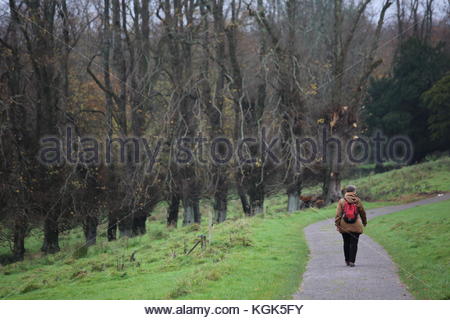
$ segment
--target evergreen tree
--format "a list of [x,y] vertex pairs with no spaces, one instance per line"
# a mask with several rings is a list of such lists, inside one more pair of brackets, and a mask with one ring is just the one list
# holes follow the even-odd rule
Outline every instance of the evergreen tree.
[[365,110],[366,125],[372,130],[380,129],[386,134],[390,136],[399,134],[406,135],[413,141],[415,150],[413,161],[421,160],[427,154],[438,149],[440,145],[437,140],[432,140],[428,124],[432,112],[437,113],[425,106],[421,97],[423,93],[431,88],[435,82],[443,76],[450,68],[450,57],[443,51],[444,43],[433,46],[415,38],[411,38],[401,45],[399,52],[394,61],[392,76],[371,81],[368,94],[368,99]]

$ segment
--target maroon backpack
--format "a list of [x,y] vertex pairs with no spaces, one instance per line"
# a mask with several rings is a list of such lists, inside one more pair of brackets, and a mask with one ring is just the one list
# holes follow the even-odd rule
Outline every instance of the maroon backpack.
[[356,222],[357,218],[357,207],[355,204],[345,201],[345,203],[343,209],[343,217],[344,221],[350,224],[352,224]]

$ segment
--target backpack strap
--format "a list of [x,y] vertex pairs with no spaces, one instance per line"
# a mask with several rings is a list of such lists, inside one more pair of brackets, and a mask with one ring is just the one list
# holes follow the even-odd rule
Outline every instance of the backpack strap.
[[343,198],[339,200],[339,204],[341,208],[341,213],[340,217],[342,218],[344,214],[345,202],[346,201],[345,198]]

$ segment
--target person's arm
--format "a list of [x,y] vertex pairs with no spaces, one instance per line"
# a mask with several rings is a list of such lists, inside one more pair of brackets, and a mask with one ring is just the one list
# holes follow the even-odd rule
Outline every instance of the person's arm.
[[361,218],[363,225],[366,226],[367,224],[367,218],[365,210],[362,203],[360,201],[359,206],[359,208],[358,208]]
[[338,227],[339,227],[342,216],[342,210],[341,201],[339,200],[337,204],[335,220],[335,226]]

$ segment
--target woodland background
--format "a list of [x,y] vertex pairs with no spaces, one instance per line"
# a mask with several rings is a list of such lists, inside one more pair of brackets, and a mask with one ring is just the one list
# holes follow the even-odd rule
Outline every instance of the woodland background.
[[[265,212],[264,199],[272,193],[285,193],[288,212],[302,208],[302,188],[320,183],[321,192],[314,197],[322,206],[340,198],[341,180],[355,170],[336,161],[336,148],[330,147],[325,161],[317,161],[298,169],[289,155],[298,137],[319,136],[324,126],[343,141],[380,129],[388,136],[403,134],[411,138],[415,147],[413,162],[421,161],[431,154],[448,150],[450,145],[450,49],[446,42],[450,37],[450,7],[448,2],[433,0],[365,0],[353,1],[331,0],[26,0],[2,0],[0,4],[0,242],[11,248],[10,262],[24,259],[26,237],[34,230],[42,230],[42,252],[50,254],[59,251],[59,233],[82,226],[87,247],[96,243],[98,223],[107,222],[107,240],[114,241],[118,236],[131,237],[145,233],[147,220],[156,204],[167,203],[167,227],[199,223],[207,213],[200,211],[200,200],[210,200],[214,224],[226,221],[228,198],[238,195],[245,215],[251,216]],[[63,136],[68,125],[75,127],[76,136],[165,138],[160,159],[149,174],[144,174],[149,164],[131,161],[124,165],[75,165],[43,166],[37,159],[40,138],[47,135]],[[247,153],[259,160],[252,164],[200,165],[194,161],[182,167],[173,164],[173,144],[181,137],[210,137],[225,136],[234,142],[245,136],[259,136],[264,126],[272,136],[280,136],[284,161],[282,167],[275,167],[260,156],[258,145],[248,146]],[[383,165],[377,164],[376,170],[383,171]]]

